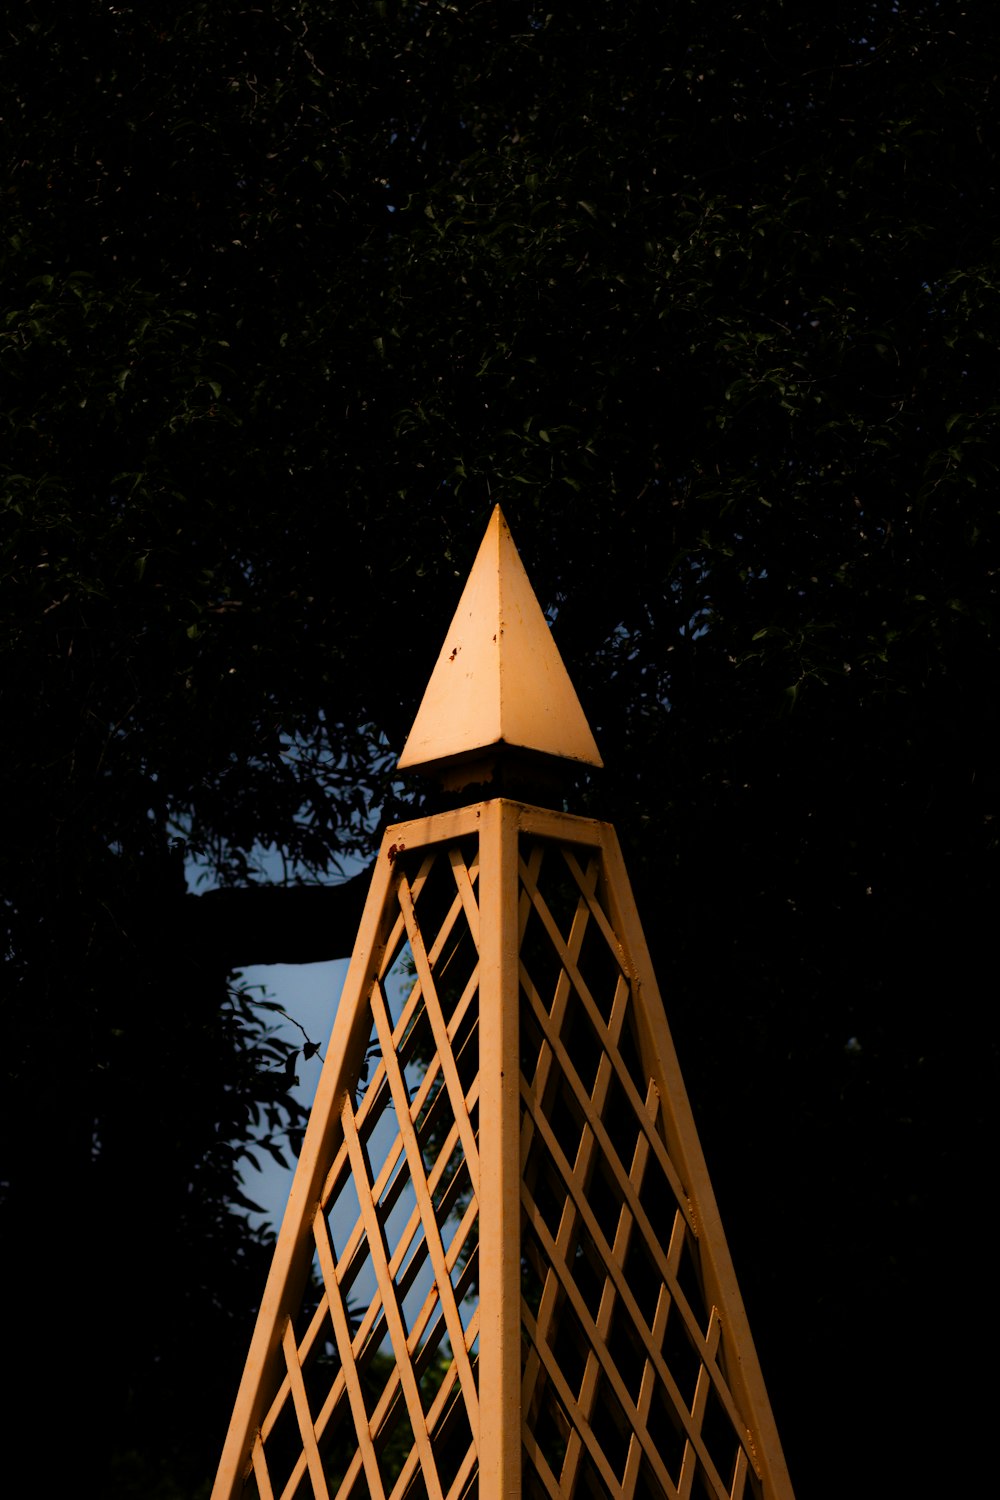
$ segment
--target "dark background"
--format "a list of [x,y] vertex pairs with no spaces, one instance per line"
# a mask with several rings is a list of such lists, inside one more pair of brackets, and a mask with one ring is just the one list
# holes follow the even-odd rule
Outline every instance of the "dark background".
[[[33,1478],[120,1496],[197,1494],[213,1473],[270,1253],[233,1185],[244,1145],[261,1128],[279,1154],[294,1150],[300,1125],[285,1085],[295,1062],[228,971],[255,960],[343,956],[351,946],[357,889],[317,889],[419,795],[390,774],[494,500],[500,499],[608,765],[581,798],[621,834],[798,1496],[956,1490],[982,1471],[988,1412],[972,1367],[994,1338],[986,1218],[994,1171],[997,740],[997,47],[986,4],[584,3],[550,13],[516,1],[214,5],[17,7],[0,59],[4,157],[2,642],[3,1200],[9,1345],[24,1414],[59,1426],[59,1443],[14,1445]],[[289,890],[252,891],[260,845],[289,856]],[[210,868],[226,897],[184,895],[185,855]]]

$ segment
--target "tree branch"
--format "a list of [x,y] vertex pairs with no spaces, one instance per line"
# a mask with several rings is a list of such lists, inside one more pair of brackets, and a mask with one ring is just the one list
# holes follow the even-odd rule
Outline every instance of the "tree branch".
[[336,886],[266,886],[219,890],[185,898],[186,929],[190,939],[206,960],[227,971],[256,964],[319,962],[351,955],[371,876],[370,866],[354,877]]

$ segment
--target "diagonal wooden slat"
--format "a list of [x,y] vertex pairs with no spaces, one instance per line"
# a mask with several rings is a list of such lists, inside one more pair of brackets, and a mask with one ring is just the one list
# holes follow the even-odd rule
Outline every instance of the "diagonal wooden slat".
[[478,854],[471,866],[467,865],[459,848],[453,846],[448,850],[448,855],[471,935],[477,951],[480,949],[479,910],[473,883],[478,875]]
[[737,1455],[730,1500],[743,1500],[749,1466],[747,1456],[741,1447]]
[[[427,1416],[436,1440],[446,1450],[466,1435],[468,1428],[464,1405],[453,1365],[451,1369],[451,1380],[441,1386]],[[463,1471],[467,1477],[478,1464],[479,1456],[475,1433],[469,1433],[469,1439],[455,1476],[449,1488],[448,1495],[454,1495],[457,1486],[461,1486]]]
[[[532,1077],[532,1086],[539,1097],[546,1097],[553,1060],[552,1049],[543,1033]],[[561,967],[550,1012],[553,1026],[558,1033],[564,1021],[567,1006],[572,993],[572,984],[565,969]],[[571,926],[568,950],[575,960],[579,957],[589,919],[589,912],[585,901],[581,900],[577,906]],[[529,1116],[522,1121],[520,1149],[521,1169],[525,1168],[535,1129]],[[531,905],[529,891],[523,890],[522,897],[523,905],[530,911]],[[519,967],[522,975],[526,972],[522,963]]]
[[[586,899],[582,897],[575,910],[568,943],[568,951],[575,961],[579,958],[590,915]],[[572,994],[572,983],[565,969],[561,967],[551,1010],[553,1024],[557,1031],[561,1030],[567,1005]],[[540,1096],[544,1096],[552,1063],[551,1049],[543,1035],[533,1076],[533,1087]],[[521,1147],[521,1163],[523,1172],[533,1136],[533,1127],[528,1117],[522,1124]],[[526,868],[533,881],[537,880],[536,863],[540,863],[541,846],[536,844]],[[530,887],[525,886],[521,897],[526,917],[531,908]],[[596,884],[597,862],[593,860],[588,874]],[[534,859],[537,852],[539,860]]]
[[[616,1184],[642,1227],[643,1236],[660,1268],[661,1274],[666,1274],[666,1265],[660,1245],[643,1207],[636,1195],[603,1122],[589,1111],[589,1095],[561,1039],[555,1035],[546,1012],[534,989],[522,979],[522,986],[541,1027],[546,1034],[573,1095],[591,1125]],[[641,1107],[636,1121],[649,1143],[655,1137],[655,1128],[646,1110]],[[675,1193],[676,1202],[695,1233],[690,1203],[684,1193]],[[530,1091],[538,1107],[531,1112],[535,1119],[543,1106],[533,1091]],[[704,1337],[691,1313],[696,1338]],[[611,1054],[612,1068],[616,1059]]]
[[[518,918],[517,943],[519,952],[523,943],[526,925],[531,909],[530,889],[522,881],[518,899]],[[546,852],[547,845],[537,840],[529,849],[526,863],[533,886],[537,881]],[[524,856],[519,855],[519,868]]]
[[[325,1292],[320,1300],[299,1346],[300,1359],[303,1364],[322,1330],[329,1310]],[[290,1396],[290,1380],[286,1369],[284,1377],[270,1406],[261,1424],[260,1435],[266,1441],[274,1427],[285,1403]]]
[[[676,1489],[664,1466],[655,1442],[642,1420],[628,1390],[615,1365],[568,1267],[558,1252],[544,1219],[525,1189],[522,1195],[529,1221],[553,1270],[559,1278],[565,1295],[590,1342],[591,1347],[600,1362],[603,1375],[612,1389],[642,1447],[649,1463],[668,1496],[676,1496]],[[572,1407],[567,1406],[578,1434],[590,1452],[592,1435],[588,1417],[577,1399],[570,1393]],[[532,1341],[541,1356],[547,1375],[551,1376],[556,1357],[547,1342],[542,1339],[532,1318],[530,1328]],[[565,1406],[564,1390],[570,1392],[562,1373],[556,1387]],[[525,1304],[521,1313],[527,1327],[531,1314]],[[728,1500],[728,1495],[720,1484],[717,1500]],[[614,1488],[621,1495],[621,1485],[616,1477]]]
[[[353,1230],[340,1259],[337,1276],[342,1285],[351,1283],[356,1273],[355,1258],[362,1252],[363,1230],[360,1219]],[[381,1199],[391,1175],[403,1152],[402,1138],[397,1135],[373,1187],[373,1192],[377,1201]],[[440,1056],[436,1053],[429,1063],[413,1102],[413,1109],[418,1112],[424,1105],[440,1072]],[[446,1030],[449,1044],[460,1027],[475,991],[478,969],[471,978]],[[324,1205],[328,1204],[335,1193],[340,1173],[349,1167],[346,1142],[340,1149],[323,1190],[322,1199]],[[477,1098],[479,1085],[478,1078],[472,1083],[466,1102],[467,1111],[471,1111]],[[421,1132],[430,1124],[432,1114],[421,1128]],[[414,1228],[417,1222],[414,1217],[412,1224]]]
[[473,1448],[470,1447],[459,1469],[455,1479],[448,1493],[447,1500],[462,1500],[467,1491],[467,1487],[478,1467],[478,1457]]
[[[471,908],[476,914],[475,920],[478,929],[478,910],[475,906],[474,895],[466,897],[460,889],[442,922],[437,935],[427,952],[428,961],[432,969],[436,966],[460,913]],[[356,1112],[357,1128],[362,1135],[367,1116],[378,1104],[385,1086],[384,1064],[381,1058],[375,1072],[367,1087],[364,1098]],[[423,998],[419,975],[407,997],[399,1019],[393,1029],[393,1045],[399,1049]],[[406,930],[405,918],[401,910],[393,931],[398,944]],[[471,978],[460,1003],[467,1007],[470,995],[475,991]],[[378,978],[379,982],[383,979],[391,964],[383,963]],[[466,870],[465,883],[471,891],[471,883]],[[464,862],[460,867],[465,870]]]
[[[597,926],[623,977],[630,983],[633,977],[629,970],[622,944],[612,929],[607,915],[597,893],[602,864],[599,850],[592,851],[584,869],[574,852],[564,846],[558,846],[562,861],[570,873],[590,916]],[[522,887],[541,916],[540,900],[544,905],[551,921],[548,904],[539,885],[540,863],[532,858],[540,844],[529,846],[530,854],[527,862],[522,856],[519,873]]]
[[[429,1431],[434,1432],[448,1402],[457,1374],[452,1368],[450,1382],[447,1378],[437,1393],[428,1412],[427,1420]],[[414,1448],[405,1460],[389,1500],[402,1500],[416,1472],[417,1464],[416,1450]],[[457,1487],[464,1474],[466,1478],[477,1465],[478,1458],[474,1440],[448,1493],[448,1500],[455,1495]]]
[[[576,1202],[581,1216],[628,1310],[637,1332],[668,1394],[686,1434],[695,1444],[706,1463],[711,1462],[693,1427],[686,1403],[647,1326],[624,1275],[616,1263],[603,1232],[587,1200],[585,1188],[575,1177],[547,1121],[537,1108],[537,1103],[524,1087],[521,1091],[527,1106],[534,1113],[542,1136]],[[700,1358],[706,1363],[707,1350],[703,1336],[682,1292],[658,1245],[647,1240],[647,1248],[652,1251],[665,1282],[669,1287],[675,1308],[686,1309],[685,1321],[688,1333]],[[746,1435],[746,1427],[740,1418],[728,1388],[713,1360],[709,1368],[717,1392],[734,1424],[737,1435]],[[633,1215],[637,1205],[632,1203]]]
[[337,1279],[329,1228],[321,1209],[315,1215],[313,1227],[323,1281],[331,1310],[331,1315],[341,1367],[341,1376],[347,1391],[360,1457],[372,1497],[376,1500],[384,1500],[384,1493],[356,1364],[353,1343],[345,1307]]
[[[379,978],[383,979],[399,957],[399,953],[405,938],[405,924],[401,913],[397,909],[394,914],[392,926],[387,936],[383,956],[376,972]],[[438,854],[437,849],[431,849],[425,856],[416,875],[411,882],[411,890],[415,900],[423,888],[437,860]],[[401,870],[400,866],[394,873],[397,880]]]
[[[478,859],[467,866],[458,847],[453,847],[446,851],[456,891],[432,941],[428,942],[425,935],[423,939],[431,967],[435,970],[448,942],[452,938],[459,916],[463,914],[475,948],[479,952],[479,911],[472,882],[478,875]],[[415,913],[421,892],[414,882],[407,887]],[[417,920],[423,935],[423,927],[418,915]],[[405,916],[401,907],[401,914],[405,930]]]
[[[656,1239],[644,1210],[636,1199],[624,1167],[601,1119],[595,1116],[590,1108],[590,1097],[561,1039],[554,1031],[548,1013],[526,975],[522,974],[522,987],[579,1106],[588,1120],[601,1146],[604,1156],[620,1190],[629,1201],[643,1228],[644,1235],[655,1247]],[[651,1145],[656,1138],[655,1125],[641,1103],[635,1119]],[[682,1189],[675,1188],[676,1201],[688,1220],[693,1234],[695,1229],[689,1201]],[[613,1068],[616,1053],[605,1050]],[[674,1186],[675,1174],[667,1179]],[[609,1034],[608,1041],[613,1049],[614,1043]]]
[[687,1201],[687,1196],[680,1177],[663,1141],[649,1123],[642,1100],[630,1075],[622,1060],[596,1003],[562,937],[541,893],[536,890],[533,903],[584,1006],[590,1021],[603,1047],[611,1058],[617,1077],[643,1126],[663,1171],[681,1200]]
[[[599,1360],[592,1348],[588,1354],[578,1399],[582,1412],[590,1421],[598,1388]],[[634,1222],[627,1205],[622,1203],[612,1246],[612,1254],[623,1275]],[[599,1306],[596,1324],[599,1337],[607,1344],[616,1302],[615,1286],[610,1276],[606,1276]],[[564,1487],[572,1494],[580,1457],[580,1440],[573,1434],[568,1445],[561,1478]],[[637,1195],[641,1191],[642,1180],[649,1153],[648,1143],[640,1133],[637,1139],[629,1176]],[[557,1248],[566,1262],[569,1242],[562,1242],[557,1234]],[[645,1416],[640,1403],[636,1405],[641,1417]],[[623,1488],[628,1492],[627,1482],[623,1482]],[[655,1091],[652,1104],[655,1111]]]
[[[258,1488],[259,1500],[275,1500],[265,1457],[263,1444],[260,1432],[255,1435],[252,1453],[252,1470]],[[302,1464],[304,1473],[305,1460],[303,1456]]]
[[[554,1055],[544,1031],[531,1081],[536,1097],[548,1098]],[[557,1033],[561,1031],[572,988],[565,968],[560,968],[551,1010],[552,1024]],[[577,904],[571,925],[568,948],[573,958],[579,957],[590,915],[586,901],[582,899]],[[522,1409],[527,1412],[532,1409],[539,1370],[539,1359],[530,1349],[526,1356],[522,1384]],[[520,1145],[521,1174],[525,1172],[535,1133],[534,1119],[530,1112],[524,1111],[521,1122]],[[545,1277],[538,1315],[539,1324],[547,1338],[549,1322],[554,1310],[555,1282]],[[531,911],[530,891],[537,881],[542,845],[535,843],[525,867],[532,883],[531,887],[522,886],[521,899],[522,911]],[[567,1243],[575,1230],[576,1217],[572,1210],[572,1200],[568,1199],[564,1209],[559,1238],[561,1243]],[[581,1143],[584,1158],[578,1158],[577,1167],[585,1173],[587,1168],[587,1152],[591,1138],[585,1126]],[[592,861],[588,875],[596,881],[596,863]],[[521,927],[522,935],[526,918],[522,916]]]
[[[412,1111],[421,1148],[425,1139],[431,1139],[441,1116],[451,1110],[451,1097],[445,1083],[439,1055],[435,1054],[433,1061],[434,1075],[431,1088],[425,1089],[422,1083],[414,1098]],[[451,1055],[457,1069],[468,1064],[470,1049],[473,1055],[478,1045],[478,1017],[473,1017],[458,1049],[452,1048]],[[469,992],[478,982],[478,967],[455,1011],[447,1029],[450,1043],[462,1029],[468,1005]],[[464,1099],[465,1113],[470,1119],[479,1094],[479,1082],[478,1059],[472,1058],[477,1070]],[[456,1118],[452,1109],[452,1119]]]
[[[373,1187],[373,1197],[379,1205],[379,1211],[383,1219],[391,1212],[402,1193],[410,1184],[409,1168],[406,1162],[402,1137],[397,1133]],[[350,1285],[367,1257],[362,1221],[358,1219],[355,1224],[338,1267],[338,1278],[345,1287]],[[446,1139],[449,1145],[448,1155],[442,1150],[432,1171],[432,1189],[436,1187],[448,1166],[450,1154],[454,1152],[458,1131],[458,1124],[453,1124]],[[419,1224],[419,1216],[414,1210],[399,1236],[393,1256],[394,1263],[398,1264],[405,1255],[412,1237]],[[418,1142],[425,1135],[436,1113],[430,1110],[417,1130]],[[478,1078],[471,1084],[466,1106],[472,1110],[478,1096]],[[427,1093],[422,1087],[414,1101],[414,1109],[419,1108]]]
[[[605,1052],[599,1062],[593,1093],[589,1100],[590,1108],[585,1116],[574,1168],[581,1182],[586,1183],[589,1179],[596,1143],[595,1133],[591,1127],[591,1118],[601,1118],[606,1102],[612,1075],[610,1060]],[[567,1255],[575,1236],[578,1217],[572,1197],[568,1194],[561,1213],[557,1237],[560,1254]],[[543,1337],[548,1338],[550,1321],[555,1312],[557,1297],[557,1281],[549,1275],[545,1281],[537,1317],[538,1328]],[[526,1410],[531,1407],[538,1367],[537,1358],[530,1354],[526,1360],[522,1386],[522,1402]],[[616,1039],[623,1027],[629,988],[621,982],[617,989],[612,1016],[612,1034]],[[534,1116],[528,1112],[522,1125],[522,1172],[527,1160],[527,1151],[523,1144]],[[535,1098],[545,1098],[543,1090],[532,1086]],[[551,1019],[554,1031],[559,1026],[554,1007]],[[555,1054],[545,1038],[550,1058]]]
[[612,927],[604,906],[598,897],[596,884],[591,884],[590,869],[599,870],[602,864],[600,853],[594,850],[584,872],[574,850],[563,845],[561,849],[562,857],[574,880],[586,900],[591,913],[604,938],[608,948],[615,958],[623,977],[631,983],[634,979],[621,939]]
[[[552,1384],[573,1425],[579,1433],[588,1453],[614,1500],[618,1500],[621,1495],[621,1487],[600,1444],[579,1408],[573,1393],[548,1344],[539,1339],[534,1319],[526,1306],[522,1306],[522,1322],[533,1346],[537,1351],[546,1375]],[[669,1500],[675,1500],[676,1493],[671,1485],[668,1490]],[[560,1486],[555,1493],[564,1494]],[[522,1430],[522,1443],[526,1439]]]
[[[377,1428],[383,1423],[401,1389],[398,1365],[392,1372],[372,1415],[372,1424]],[[342,1488],[345,1494],[349,1494],[352,1485],[356,1482],[362,1466],[360,1453],[354,1457],[346,1473]],[[398,1483],[405,1477],[407,1482],[413,1477],[419,1462],[419,1454],[415,1445],[404,1463]],[[478,1335],[479,1317],[477,1308],[465,1336],[465,1348],[470,1351]],[[427,1415],[428,1432],[432,1432],[439,1413],[437,1396]],[[423,1325],[416,1324],[410,1341],[416,1343],[426,1326],[426,1320]]]
[[564,1500],[558,1481],[554,1475],[525,1417],[522,1426],[522,1447],[529,1458],[538,1477],[541,1481],[550,1500]]
[[388,1256],[383,1229],[371,1197],[371,1184],[367,1166],[354,1123],[349,1100],[345,1100],[343,1111],[344,1133],[349,1145],[353,1170],[370,1245],[372,1259],[415,1442],[420,1454],[422,1473],[430,1500],[444,1500],[429,1440],[416,1379],[408,1351],[405,1330],[388,1264]]
[[[427,949],[428,960],[432,968],[436,965],[452,932],[459,915],[464,911],[478,951],[478,914],[472,882],[478,875],[478,861],[473,861],[469,869],[457,854],[458,869],[452,864],[458,891],[441,923],[434,940]],[[386,952],[376,976],[381,982],[397,959],[403,942],[408,940],[405,917],[401,909],[395,918]],[[394,1043],[398,1047],[422,997],[419,976],[407,996],[400,1019],[394,1028]],[[436,853],[425,859],[418,874],[407,887],[414,908],[437,857]],[[371,1080],[370,1089],[382,1081],[381,1068]],[[358,1125],[360,1130],[363,1116],[359,1110]]]
[[435,1212],[412,1117],[409,1097],[399,1065],[390,1043],[388,1018],[380,986],[376,985],[372,999],[376,1025],[383,1043],[399,1127],[409,1161],[410,1174],[420,1214],[455,1359],[459,1367],[463,1393],[473,1434],[478,1431],[479,1420],[478,1399],[464,1342],[464,1329],[460,1318]]
[[[543,1034],[533,1072],[533,1080],[540,1093],[545,1090],[551,1066],[551,1051]],[[534,1134],[534,1124],[530,1114],[522,1112],[519,1147],[520,1171],[523,1177]],[[532,905],[529,891],[521,884],[518,895],[518,954],[520,954]],[[561,969],[557,981],[553,1009],[561,1026],[571,990],[565,971]],[[578,904],[571,930],[570,946],[572,952],[579,952],[588,918],[585,908]],[[540,841],[535,841],[529,850],[527,866],[533,882],[537,881],[546,846]],[[522,1406],[525,1410],[530,1403],[537,1372],[537,1361],[529,1350],[528,1359],[532,1364],[528,1388],[522,1383]]]
[[[691,1443],[686,1442],[678,1487],[680,1500],[690,1500],[694,1483],[697,1465],[697,1457]],[[702,1365],[698,1375],[691,1411],[692,1418],[701,1431],[711,1382],[706,1366]],[[706,1341],[712,1353],[713,1363],[718,1347],[721,1331],[718,1310],[714,1305],[710,1315],[708,1334]]]
[[283,1349],[290,1379],[291,1391],[308,1470],[314,1493],[315,1500],[329,1500],[329,1496],[298,1356],[292,1324],[290,1319],[286,1325],[283,1340]]
[[458,1122],[474,1192],[479,1196],[479,1169],[478,1146],[465,1108],[464,1095],[448,1041],[447,1026],[439,1004],[427,954],[415,916],[408,888],[404,877],[400,882],[399,897],[431,1027],[451,1101],[453,1113]]
[[[670,1293],[665,1284],[660,1285],[651,1331],[654,1348],[662,1349],[671,1302]],[[644,1421],[648,1423],[656,1381],[656,1371],[648,1356],[644,1362],[637,1407]],[[680,1262],[685,1236],[685,1223],[679,1209],[675,1215],[666,1259],[676,1275]],[[623,1484],[626,1500],[632,1500],[638,1479],[641,1459],[641,1450],[638,1441],[633,1438],[630,1445]]]
[[[458,1123],[453,1123],[431,1172],[426,1179],[432,1196],[451,1161],[458,1139]],[[415,1206],[405,1227],[400,1234],[397,1248],[390,1263],[394,1276],[401,1259],[401,1252],[408,1244],[420,1223],[419,1207]],[[451,1179],[446,1190],[439,1215],[443,1224],[446,1207],[453,1202],[458,1190],[458,1182],[461,1174],[457,1171]],[[473,1194],[463,1224],[468,1217],[470,1209],[474,1218],[479,1206]],[[478,1096],[478,1079],[471,1089],[468,1097],[471,1105]],[[449,1247],[449,1258],[452,1253],[453,1240]],[[456,1234],[462,1232],[460,1226]]]
[[[351,1342],[352,1361],[344,1362],[316,1419],[317,1438],[321,1439],[325,1430],[345,1392],[345,1371],[374,1336],[382,1312],[381,1297],[377,1290]],[[446,1259],[449,1276],[457,1263],[478,1213],[478,1206],[473,1199],[467,1207],[448,1249]],[[418,1348],[427,1328],[437,1300],[436,1290],[433,1284],[411,1330],[408,1341],[411,1354]],[[394,1280],[398,1277],[404,1250],[419,1220],[419,1211],[415,1208],[410,1222],[394,1252],[389,1268]],[[373,1416],[376,1431],[384,1420],[398,1387],[398,1369],[394,1371]],[[326,1292],[310,1326],[308,1336],[311,1344],[317,1335],[328,1301]],[[474,1265],[474,1256],[463,1271],[456,1287],[456,1298],[463,1299]],[[432,1191],[446,1163],[443,1153],[427,1182]],[[298,1484],[305,1470],[304,1456],[293,1471],[292,1479]],[[280,1404],[277,1399],[272,1407],[271,1422],[276,1420]],[[409,1283],[400,1280],[400,1294],[405,1295]],[[466,1347],[470,1348],[475,1339],[466,1334]],[[304,1339],[299,1352],[305,1358],[306,1347]],[[457,1127],[453,1127],[452,1145],[457,1137]],[[333,1271],[334,1280],[339,1282],[338,1273]],[[362,1465],[359,1451],[357,1470]],[[338,1284],[337,1301],[341,1297]],[[415,1266],[410,1274],[417,1274]]]

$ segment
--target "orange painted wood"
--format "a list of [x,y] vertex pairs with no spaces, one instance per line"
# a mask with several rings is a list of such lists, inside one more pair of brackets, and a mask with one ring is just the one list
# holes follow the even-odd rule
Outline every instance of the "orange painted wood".
[[479,1500],[520,1500],[521,1489],[520,1219],[518,992],[517,822],[514,807],[499,800],[483,805],[480,853],[480,1154],[485,1196],[480,1192],[480,1406],[481,1410]]
[[[293,1408],[303,1444],[279,1500],[289,1500],[305,1483],[324,1498],[323,1435],[348,1410],[358,1446],[338,1491],[343,1500],[361,1483],[375,1500],[401,1500],[418,1471],[433,1500],[458,1500],[477,1471],[481,1500],[520,1500],[522,1460],[548,1495],[579,1498],[589,1463],[611,1494],[633,1500],[645,1468],[668,1496],[692,1496],[706,1483],[716,1500],[745,1500],[751,1468],[761,1477],[765,1500],[792,1500],[776,1436],[761,1417],[759,1373],[676,1059],[612,832],[604,825],[499,799],[440,818],[415,820],[387,832],[317,1099],[286,1220],[214,1496],[234,1496],[251,1465],[261,1500],[275,1499],[266,1450],[281,1415]],[[302,1370],[320,1338],[333,1336],[341,1359],[316,1413],[309,1410]],[[594,1430],[606,1382],[631,1433],[617,1474]],[[663,1352],[665,1334],[678,1320],[699,1363],[691,1394],[683,1397]],[[718,1474],[700,1431],[711,1400],[730,1423],[735,1468]],[[651,1426],[655,1393],[672,1408],[682,1439],[678,1473],[664,1465]],[[532,1428],[538,1400],[556,1401],[565,1444],[556,1476]],[[648,1327],[629,1285],[628,1255],[637,1241],[660,1282]],[[390,1486],[382,1480],[379,1453],[404,1404],[414,1445]],[[669,1245],[660,1243],[642,1202],[653,1166],[675,1203]],[[417,973],[393,1023],[382,982],[402,943],[408,943]],[[322,1278],[320,1302],[297,1344],[290,1321],[315,1246]],[[553,1351],[558,1320],[573,1319],[583,1358],[572,1388]],[[326,1218],[350,1174],[360,1210],[335,1251]],[[369,1417],[361,1384],[374,1352],[387,1337],[395,1359]],[[599,1289],[593,1313],[577,1286],[573,1266],[581,1234],[592,1244]],[[564,1194],[550,1230],[521,1174],[546,1161],[548,1191]],[[537,1314],[521,1298],[522,1215],[542,1278]],[[621,1317],[631,1329],[638,1362],[627,1385],[610,1355],[611,1331]],[[705,1278],[706,1311],[697,1313],[680,1286],[680,1261],[686,1245]],[[418,1386],[435,1348],[451,1361],[425,1414]],[[574,1062],[572,1004],[596,1054],[585,1086]],[[404,1059],[415,1025],[433,1049],[424,1075],[412,1083]],[[366,1265],[377,1284],[351,1330],[345,1305]],[[560,1098],[577,1123],[568,1159],[547,1114]],[[599,1222],[588,1197],[597,1170],[615,1196],[614,1218]],[[444,1495],[434,1444],[465,1442]],[[534,1028],[530,1086],[521,1076],[521,1011]],[[461,937],[467,948],[458,985],[440,986]],[[422,1274],[432,1281],[406,1323],[401,1308]],[[539,993],[532,970],[542,949],[550,953],[546,994]],[[361,1085],[362,1059],[373,1035],[379,1056]],[[392,1125],[373,1173],[367,1150]],[[615,1090],[619,1140],[605,1118]],[[595,947],[610,958],[611,971],[592,968]],[[521,956],[530,925],[534,957]],[[644,1098],[631,1072],[644,1069]],[[472,1316],[465,1299],[479,1285]]]
[[422,769],[484,752],[495,746],[512,747],[600,766],[601,758],[583,711],[498,505],[494,510],[399,761],[400,769]]

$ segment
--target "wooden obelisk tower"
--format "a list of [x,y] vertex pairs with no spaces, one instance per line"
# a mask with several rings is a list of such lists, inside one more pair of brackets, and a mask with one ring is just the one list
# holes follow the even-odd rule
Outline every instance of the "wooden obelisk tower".
[[[791,1500],[792,1492],[702,1154],[614,831],[608,825],[501,797],[393,827],[384,836],[212,1498],[376,1500],[519,1500],[519,1496]],[[408,769],[443,768],[455,785],[499,779],[512,761],[529,777],[559,758],[600,765],[593,738],[499,510],[494,513],[399,765]]]

